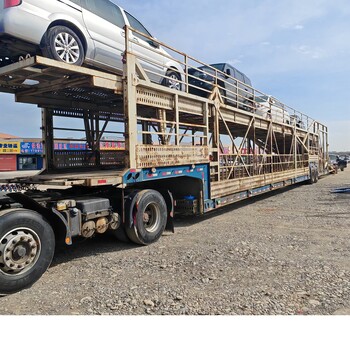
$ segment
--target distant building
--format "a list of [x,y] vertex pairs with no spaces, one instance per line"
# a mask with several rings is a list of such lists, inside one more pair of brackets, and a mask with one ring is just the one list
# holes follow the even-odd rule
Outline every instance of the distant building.
[[0,140],[10,140],[21,139],[21,138],[16,136],[4,133],[1,133],[0,131]]
[[[43,167],[43,146],[42,139],[32,138],[21,138],[16,136],[3,133],[0,132],[0,171],[33,170],[41,170]],[[67,153],[76,152],[81,152],[88,151],[88,144],[83,140],[80,142],[70,142],[66,140],[55,140],[54,147],[55,152]],[[125,149],[125,142],[121,140],[101,140],[100,145],[101,151],[112,151]]]
[[26,153],[26,145],[30,144],[34,141],[36,145],[41,145],[41,139],[25,139],[17,136],[4,133],[0,133],[0,171],[30,170],[38,170],[42,169],[43,163],[42,150],[31,154]]

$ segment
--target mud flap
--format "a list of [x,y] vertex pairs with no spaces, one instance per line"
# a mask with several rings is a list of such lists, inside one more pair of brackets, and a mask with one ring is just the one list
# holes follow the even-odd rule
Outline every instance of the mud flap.
[[171,192],[167,190],[163,190],[165,191],[159,191],[162,195],[166,203],[167,207],[167,224],[165,230],[170,231],[173,233],[175,233],[174,221],[174,200]]
[[126,228],[130,229],[132,228],[134,224],[133,213],[133,209],[136,203],[137,199],[137,193],[138,195],[139,191],[134,191],[127,196],[125,200],[125,223],[124,223]]

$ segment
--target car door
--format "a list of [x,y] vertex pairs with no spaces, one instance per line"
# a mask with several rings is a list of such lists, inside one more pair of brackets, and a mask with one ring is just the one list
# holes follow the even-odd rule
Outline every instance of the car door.
[[235,68],[228,64],[225,64],[224,69],[224,73],[226,74],[224,78],[224,82],[225,92],[227,99],[227,103],[234,106],[237,106],[237,82],[235,78]]
[[276,106],[278,109],[280,116],[281,122],[285,123],[290,124],[290,117],[285,105],[278,101],[276,101]]
[[58,1],[66,4],[74,8],[80,9],[80,6],[81,0],[60,0]]
[[245,75],[244,74],[244,79],[246,94],[246,98],[245,102],[246,106],[245,106],[248,111],[253,111],[254,105],[254,89],[253,91],[251,80]]
[[[59,0],[57,1],[63,4],[67,5],[73,9],[80,10],[81,10],[81,5],[80,7],[81,0]],[[41,1],[37,1],[38,3]],[[54,4],[55,6],[57,5],[55,4]],[[47,10],[49,10],[48,8]]]
[[124,29],[125,23],[123,15],[119,7],[107,0],[81,0],[84,23],[95,45],[95,51],[93,55],[93,61],[99,65],[112,67],[120,71],[123,71],[122,55],[125,50],[125,34]]
[[276,99],[272,97],[271,96],[269,101],[270,103],[271,119],[277,122],[283,122],[283,112],[278,103]]
[[244,77],[243,73],[242,73],[236,69],[235,72],[235,76],[238,82],[237,84],[238,88],[238,107],[240,108],[244,108],[244,103],[246,96],[246,88],[244,84]]
[[[151,81],[159,83],[163,80],[165,74],[167,69],[165,66],[166,57],[164,56],[163,51],[157,44],[145,37],[137,33],[131,33],[131,49],[135,54],[138,58],[141,64],[146,71],[147,75]],[[127,20],[129,25],[133,28],[146,35],[151,37],[151,35],[143,25],[134,17],[130,14],[128,12],[124,11]]]

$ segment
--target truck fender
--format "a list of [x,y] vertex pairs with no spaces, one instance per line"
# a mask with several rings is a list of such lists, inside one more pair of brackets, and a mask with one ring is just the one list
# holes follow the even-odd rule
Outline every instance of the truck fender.
[[125,226],[128,228],[132,228],[133,224],[133,209],[136,203],[137,199],[137,194],[140,192],[138,191],[133,191],[126,197],[125,202]]
[[16,202],[20,204],[26,209],[32,210],[42,215],[50,224],[55,233],[56,237],[60,237],[65,236],[66,240],[65,239],[67,246],[72,244],[69,227],[67,222],[64,217],[60,212],[53,208],[52,209],[48,209],[44,207],[28,196],[22,193],[9,193],[6,195]]
[[167,221],[166,230],[170,231],[173,233],[175,232],[174,223],[174,201],[173,196],[171,192],[167,190],[162,190],[164,191],[159,191],[162,195],[166,203],[167,207]]

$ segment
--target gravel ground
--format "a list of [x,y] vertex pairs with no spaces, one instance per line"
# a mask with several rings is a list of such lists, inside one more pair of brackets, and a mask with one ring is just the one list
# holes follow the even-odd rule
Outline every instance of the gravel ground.
[[51,267],[37,283],[29,289],[0,299],[0,314],[5,315],[240,315],[320,315],[341,314],[350,315],[350,248],[349,233],[350,219],[349,210],[350,194],[331,194],[330,189],[350,185],[350,168],[338,174],[325,177],[313,185],[301,185],[240,203],[200,218],[176,219],[176,234],[165,235],[159,242],[148,247],[140,247],[115,241],[112,237],[104,236],[82,242],[71,247],[58,249]]

